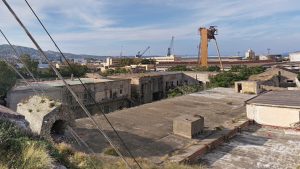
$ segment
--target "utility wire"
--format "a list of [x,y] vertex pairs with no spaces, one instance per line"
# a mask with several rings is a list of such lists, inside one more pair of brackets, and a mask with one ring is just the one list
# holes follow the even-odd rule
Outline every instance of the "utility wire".
[[45,94],[45,92],[38,82],[36,78],[35,78],[33,74],[29,69],[21,58],[20,54],[19,54],[15,48],[10,42],[2,30],[0,28],[0,32],[4,38],[10,46],[14,52],[19,61],[22,63],[26,70],[36,83],[42,92],[42,94],[46,95]]
[[36,41],[28,30],[19,18],[14,11],[7,2],[6,0],[2,0],[5,5],[16,20],[23,29],[28,36],[34,44],[36,47],[44,57],[50,66],[55,72],[56,74],[62,81],[66,87],[70,92],[83,110],[92,121],[92,122],[98,130],[106,139],[115,150],[122,159],[129,169],[130,168],[131,168],[126,160],[120,152],[118,148],[116,147],[112,141],[99,125],[90,113],[86,107],[80,100],[76,94],[69,85],[66,81],[62,76],[58,70],[52,64],[48,57],[44,52]]
[[[118,138],[121,142],[124,147],[134,161],[138,166],[141,169],[143,169],[142,168],[135,158],[131,152],[129,148],[119,134],[103,111],[102,112],[101,108],[94,98],[91,93],[87,88],[85,84],[84,84],[80,78],[81,77],[77,77],[77,78],[81,84],[85,89],[87,92],[89,96],[92,100],[101,113],[105,118],[105,119],[111,127]],[[65,60],[68,65],[71,69],[71,72],[74,72],[74,68],[73,67],[69,62],[66,57],[58,46],[56,42],[54,40],[51,35],[46,28],[31,6],[27,0],[25,0],[26,4],[27,4],[31,11],[37,19],[42,27],[49,37],[59,52]]]

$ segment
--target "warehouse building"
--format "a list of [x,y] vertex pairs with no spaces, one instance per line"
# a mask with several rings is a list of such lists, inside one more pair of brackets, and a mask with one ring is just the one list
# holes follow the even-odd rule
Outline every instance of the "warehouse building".
[[259,124],[266,125],[291,128],[298,127],[300,120],[300,91],[291,91],[285,90],[287,91],[271,91],[249,100],[246,102],[247,116],[249,119],[253,120]]

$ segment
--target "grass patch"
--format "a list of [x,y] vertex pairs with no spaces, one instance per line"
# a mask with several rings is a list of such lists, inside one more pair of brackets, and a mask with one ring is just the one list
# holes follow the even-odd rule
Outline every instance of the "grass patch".
[[116,153],[115,149],[111,148],[107,148],[104,152],[105,155],[115,156],[119,156],[117,152]]

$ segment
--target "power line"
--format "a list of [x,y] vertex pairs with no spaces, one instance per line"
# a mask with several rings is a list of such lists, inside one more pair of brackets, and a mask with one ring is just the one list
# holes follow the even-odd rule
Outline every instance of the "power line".
[[2,30],[0,28],[0,32],[6,41],[10,46],[14,52],[19,61],[22,63],[26,70],[36,83],[42,92],[42,94],[45,94],[45,92],[38,82],[36,78],[35,78],[33,74],[29,69],[21,58],[20,54],[19,54],[15,48],[10,42]]
[[[121,142],[121,143],[134,161],[138,166],[141,169],[142,169],[140,165],[135,158],[128,147],[125,142],[121,137],[117,131],[113,126],[112,124],[105,114],[101,109],[101,108],[94,98],[91,93],[87,88],[80,78],[81,77],[77,77],[77,78],[81,84],[87,92],[89,96],[92,100],[96,106],[97,108],[101,113],[104,117],[107,122],[111,127],[118,138]],[[59,52],[65,60],[68,65],[71,69],[71,72],[74,72],[74,68],[73,67],[69,62],[66,57],[56,43],[51,35],[33,9],[27,0],[25,0],[26,4],[27,4],[31,11],[37,19],[40,24],[51,40]]]
[[131,168],[126,160],[112,141],[107,135],[100,127],[90,113],[83,103],[80,100],[76,94],[65,80],[60,73],[52,64],[48,57],[44,52],[39,45],[19,18],[15,13],[6,0],[2,0],[5,5],[16,20],[23,29],[27,35],[29,37],[36,47],[44,57],[50,66],[55,72],[57,76],[61,79],[64,84],[73,96],[77,102],[83,110],[92,121],[93,123],[101,134],[102,134],[115,150],[122,159],[129,169],[130,168]]

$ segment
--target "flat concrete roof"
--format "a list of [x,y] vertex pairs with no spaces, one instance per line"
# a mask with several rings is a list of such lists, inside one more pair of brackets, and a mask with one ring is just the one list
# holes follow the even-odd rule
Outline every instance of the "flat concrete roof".
[[146,73],[132,73],[124,74],[109,76],[112,78],[133,78],[148,77],[154,76],[167,75],[172,75],[182,73],[184,72],[148,72]]
[[[64,84],[62,80],[53,80],[49,81],[42,81],[35,83],[37,82],[31,82],[30,84],[38,89],[38,87],[46,88],[53,87],[60,87],[64,86]],[[96,78],[80,78],[83,83],[85,84],[89,84],[102,83],[115,81],[120,80],[126,80],[124,79],[118,79],[100,78],[102,79]],[[69,79],[65,79],[66,81],[70,86],[75,85],[79,85],[82,83],[76,78],[74,78],[74,80]],[[21,86],[17,86],[12,89],[14,90],[24,90],[33,89],[29,86],[23,85]]]
[[294,91],[285,90],[283,91],[272,91],[265,93],[262,94],[248,101],[247,100],[247,104],[264,105],[272,106],[289,107],[293,107],[300,108],[300,91],[292,90]]
[[211,152],[203,156],[199,161],[201,163],[207,166],[207,168],[218,169],[260,169],[265,168],[280,169],[297,168],[297,166],[300,166],[300,160],[299,156],[300,152],[300,131],[290,131],[281,129],[277,129],[269,127],[261,127],[257,125],[251,125],[243,130],[242,132],[237,134],[232,140],[220,146]]
[[[147,158],[160,163],[164,156],[168,156],[178,150],[178,151],[198,142],[207,137],[217,130],[214,129],[221,126],[227,122],[233,123],[231,121],[246,113],[244,102],[255,96],[245,94],[235,93],[233,88],[216,88],[213,89],[192,94],[159,101],[107,114],[108,117],[116,129],[132,151],[135,156]],[[189,139],[179,136],[173,134],[173,120],[178,117],[184,115],[195,115],[193,114],[201,115],[204,119],[205,129],[204,134],[195,139]],[[104,138],[96,130],[88,118],[83,118],[76,121],[76,130],[81,138],[87,142],[96,153],[101,153],[108,145]],[[111,129],[105,121],[102,116],[95,116],[96,120],[115,141],[117,140]]]

